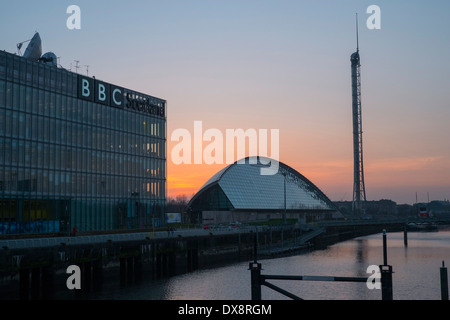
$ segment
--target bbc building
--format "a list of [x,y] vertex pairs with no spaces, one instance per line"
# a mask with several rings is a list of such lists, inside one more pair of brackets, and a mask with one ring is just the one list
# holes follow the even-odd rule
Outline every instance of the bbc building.
[[0,50],[0,234],[71,232],[75,227],[77,231],[95,231],[151,228],[163,225],[166,195],[166,101],[161,99],[69,71],[65,69]]

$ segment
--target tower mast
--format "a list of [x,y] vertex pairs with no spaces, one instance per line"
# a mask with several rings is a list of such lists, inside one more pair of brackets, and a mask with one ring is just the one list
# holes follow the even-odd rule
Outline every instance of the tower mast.
[[364,180],[363,159],[362,123],[361,100],[361,82],[359,46],[358,21],[357,13],[356,16],[356,31],[357,51],[351,55],[352,96],[353,131],[354,170],[353,198],[352,209],[352,214],[359,216],[363,215],[362,201],[366,201],[366,196]]

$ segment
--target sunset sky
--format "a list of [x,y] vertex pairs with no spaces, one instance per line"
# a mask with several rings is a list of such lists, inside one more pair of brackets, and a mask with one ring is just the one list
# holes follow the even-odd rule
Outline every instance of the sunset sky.
[[[368,200],[391,199],[399,203],[415,203],[416,191],[419,201],[438,200],[450,199],[450,12],[450,1],[372,0],[321,1],[281,0],[252,0],[82,1],[19,1],[2,1],[0,15],[0,49],[15,53],[17,43],[31,38],[37,30],[43,42],[43,52],[54,51],[66,69],[76,60],[80,60],[80,73],[86,73],[84,66],[89,64],[89,76],[168,100],[167,157],[168,196],[184,194],[190,197],[216,172],[226,165],[189,164],[176,166],[171,159],[171,150],[177,142],[170,141],[172,131],[183,127],[193,133],[194,121],[202,121],[204,131],[212,127],[224,133],[226,129],[280,129],[280,160],[298,171],[314,183],[332,200],[352,200],[353,168],[350,55],[356,50],[355,13],[359,13],[365,183]],[[66,8],[73,3],[81,7],[81,30],[68,30]],[[371,15],[365,12],[370,5],[378,5],[381,10],[381,30],[368,30],[365,22]]]

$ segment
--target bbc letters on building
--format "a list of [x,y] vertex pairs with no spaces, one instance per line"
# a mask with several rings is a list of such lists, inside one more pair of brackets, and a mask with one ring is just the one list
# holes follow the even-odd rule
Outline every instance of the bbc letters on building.
[[157,104],[153,104],[150,96],[144,95],[110,84],[80,75],[78,75],[78,97],[81,99],[90,101],[118,108],[127,108],[159,116],[164,117],[165,108],[162,106]]
[[149,228],[163,224],[166,193],[166,101],[158,98],[20,56],[0,51],[0,234],[55,232],[87,231]]

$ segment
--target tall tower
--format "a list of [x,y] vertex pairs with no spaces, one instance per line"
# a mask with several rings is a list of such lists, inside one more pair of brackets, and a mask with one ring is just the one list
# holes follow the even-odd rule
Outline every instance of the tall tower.
[[353,140],[354,162],[354,174],[353,197],[352,210],[353,214],[361,216],[363,214],[362,201],[366,201],[366,196],[364,180],[363,161],[362,121],[361,102],[361,83],[359,46],[358,23],[358,18],[356,14],[356,29],[357,51],[351,55],[351,66],[352,88],[352,103],[353,125]]

